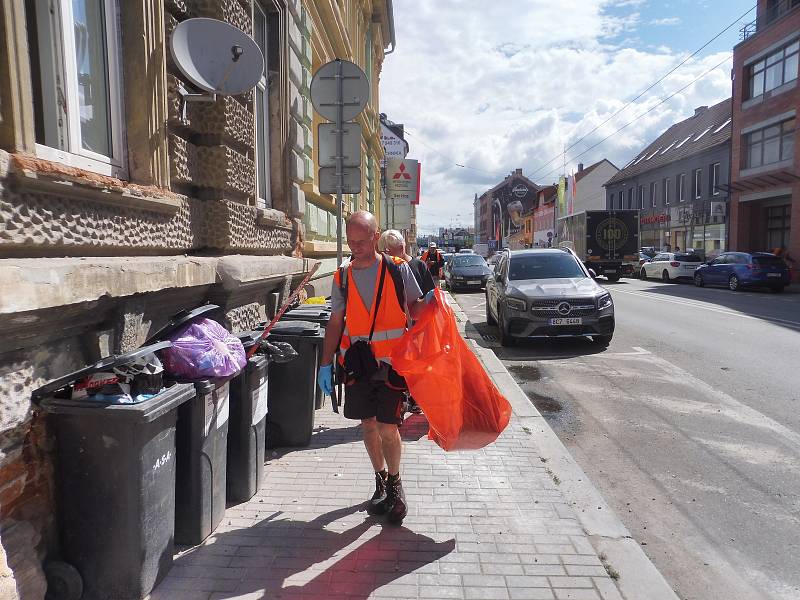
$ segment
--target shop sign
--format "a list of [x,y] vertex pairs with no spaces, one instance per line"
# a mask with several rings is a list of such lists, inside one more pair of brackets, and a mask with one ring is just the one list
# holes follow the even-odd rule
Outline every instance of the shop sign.
[[662,223],[669,222],[671,219],[670,215],[665,213],[660,214],[640,216],[640,224],[649,224]]
[[726,202],[710,202],[710,209],[711,217],[725,217],[726,213]]

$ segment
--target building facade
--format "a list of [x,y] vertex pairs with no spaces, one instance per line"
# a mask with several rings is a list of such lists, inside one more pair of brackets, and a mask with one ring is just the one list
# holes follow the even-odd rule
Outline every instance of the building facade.
[[606,183],[606,205],[608,209],[640,209],[640,243],[642,247],[653,247],[657,249],[693,250],[707,257],[712,257],[728,249],[727,234],[728,195],[726,187],[729,180],[731,101],[726,100],[711,107],[699,107],[693,116],[672,126],[641,152],[627,165]]
[[606,205],[606,196],[604,184],[620,171],[612,162],[603,159],[585,168],[582,163],[578,165],[578,169],[574,176],[574,190],[567,192],[572,199],[572,214],[576,214],[587,210],[604,209]]
[[[220,306],[225,324],[234,331],[250,328],[270,315],[315,262],[330,253],[332,198],[317,193],[315,158],[315,118],[309,99],[309,82],[315,67],[336,56],[357,61],[372,77],[372,99],[362,115],[364,192],[348,199],[348,209],[374,206],[379,173],[378,78],[385,50],[394,44],[390,0],[158,0],[83,2],[3,2],[0,14],[0,333],[4,341],[0,353],[0,598],[43,598],[42,559],[58,555],[58,500],[53,487],[53,437],[48,421],[31,402],[31,390],[108,355],[136,349],[175,312],[210,302]],[[214,102],[185,102],[185,93],[198,91],[176,66],[168,49],[171,33],[180,22],[193,17],[208,17],[232,24],[254,38],[266,59],[254,90],[238,96],[217,96]]]
[[[771,251],[784,246],[795,260],[800,256],[800,161],[795,150],[798,144],[796,114],[800,101],[800,86],[798,82],[798,56],[800,52],[800,0],[758,0],[757,20],[742,29],[744,40],[734,48],[733,71],[733,107],[731,181],[731,248],[742,251]],[[795,267],[795,281],[798,275]]]
[[539,189],[537,185],[523,175],[522,169],[516,169],[499,183],[478,197],[479,216],[478,214],[479,229],[476,233],[477,237],[490,245],[490,249],[497,250],[509,246],[509,241],[512,237],[516,240],[520,239],[519,234],[523,227],[524,214],[533,209]]
[[550,247],[553,245],[555,233],[555,223],[558,189],[556,185],[551,185],[540,189],[537,196],[536,206],[534,210],[533,234],[532,245],[535,247]]

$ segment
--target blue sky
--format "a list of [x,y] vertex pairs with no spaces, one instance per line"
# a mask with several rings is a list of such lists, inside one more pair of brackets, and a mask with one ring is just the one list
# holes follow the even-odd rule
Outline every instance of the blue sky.
[[[392,121],[405,124],[411,149],[409,156],[423,162],[422,200],[417,214],[421,230],[472,222],[472,200],[518,167],[538,184],[550,184],[558,178],[558,164],[547,162],[595,127],[600,127],[567,154],[567,171],[575,170],[578,161],[588,165],[605,157],[621,167],[671,124],[691,116],[697,106],[714,104],[730,96],[731,49],[739,40],[739,28],[756,17],[754,11],[609,123],[600,125],[626,103],[755,5],[755,1],[729,0],[558,0],[393,0],[398,49],[386,58],[381,76],[380,108]],[[659,106],[660,99],[686,86],[684,90]],[[617,134],[616,130],[639,116],[634,124]],[[597,149],[585,150],[610,135]]]

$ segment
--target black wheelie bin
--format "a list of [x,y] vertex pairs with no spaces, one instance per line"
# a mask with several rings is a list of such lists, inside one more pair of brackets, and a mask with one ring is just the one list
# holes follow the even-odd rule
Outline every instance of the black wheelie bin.
[[[181,383],[193,383],[196,393],[195,398],[179,407],[176,431],[176,491],[174,539],[177,545],[198,545],[213,532],[223,519],[226,508],[227,440],[230,410],[230,397],[229,378],[203,378],[190,380],[177,379]],[[196,319],[207,317],[215,311],[219,310],[219,306],[208,304],[190,311],[183,311],[175,315],[164,327],[151,336],[148,341],[164,339],[178,329]]]
[[267,341],[289,342],[299,355],[297,359],[285,363],[271,362],[269,368],[269,402],[267,419],[268,423],[266,444],[267,448],[282,446],[306,446],[310,443],[314,422],[315,400],[320,349],[324,339],[324,331],[319,324],[306,321],[280,321],[270,330]]
[[[230,422],[227,441],[227,500],[234,502],[244,502],[253,497],[260,488],[263,480],[265,448],[265,421],[267,412],[268,376],[269,355],[256,353],[248,359],[247,367],[230,381]],[[260,332],[250,331],[235,334],[242,342],[247,351],[259,342]]]
[[58,569],[66,577],[50,582],[49,598],[58,597],[59,592],[68,595],[83,589],[82,600],[139,600],[145,597],[166,574],[173,562],[173,533],[175,508],[176,428],[177,410],[195,397],[194,386],[174,383],[163,385],[161,373],[141,369],[157,350],[170,346],[168,341],[139,349],[135,352],[106,358],[93,365],[52,382],[34,392],[33,400],[49,413],[54,425],[57,448],[57,486],[61,557],[76,569],[80,577],[70,568]]
[[[327,327],[331,314],[331,310],[329,306],[323,305],[301,305],[296,308],[286,312],[281,319],[283,321],[306,321],[320,324],[321,328]],[[322,409],[325,403],[325,396],[318,385],[315,390],[315,409]],[[321,360],[322,350],[321,343],[317,348],[318,362]]]

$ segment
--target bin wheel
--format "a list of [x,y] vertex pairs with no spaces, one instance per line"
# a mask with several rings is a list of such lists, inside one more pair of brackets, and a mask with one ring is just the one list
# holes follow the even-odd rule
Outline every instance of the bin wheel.
[[57,561],[50,561],[44,567],[47,584],[47,591],[45,600],[80,600],[83,594],[83,583],[81,575],[75,567],[68,563]]

